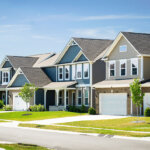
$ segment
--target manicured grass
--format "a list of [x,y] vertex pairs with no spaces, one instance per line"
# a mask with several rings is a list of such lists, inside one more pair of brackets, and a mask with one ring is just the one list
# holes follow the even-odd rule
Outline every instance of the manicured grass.
[[[77,116],[81,115],[85,115],[85,113],[83,114],[71,112],[61,111],[52,112],[48,111],[44,111],[46,112],[12,112],[4,113],[0,113],[0,119],[12,120],[21,121],[30,121],[35,120],[50,119],[55,118],[66,117]],[[28,115],[22,115],[24,114],[30,114]]]
[[3,148],[7,150],[49,150],[47,148],[41,147],[35,145],[21,144],[0,144],[0,148]]
[[[64,125],[74,126],[81,127],[89,127],[98,128],[111,129],[124,130],[133,131],[137,131],[150,132],[150,117],[130,117],[126,118],[118,119],[102,120],[88,121],[68,122],[70,123],[61,123]],[[137,119],[141,121],[146,121],[143,123],[134,123],[132,122],[137,120]]]
[[113,135],[127,136],[136,137],[150,137],[150,133],[135,133],[120,131],[114,131],[108,130],[98,129],[84,128],[76,127],[78,128],[70,127],[59,126],[51,125],[44,125],[28,124],[21,124],[18,126],[25,127],[37,128],[44,129],[55,130],[70,131],[75,132],[90,133],[106,134]]

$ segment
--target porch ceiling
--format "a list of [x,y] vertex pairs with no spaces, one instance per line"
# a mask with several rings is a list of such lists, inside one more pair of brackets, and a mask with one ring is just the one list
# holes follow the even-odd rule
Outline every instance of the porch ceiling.
[[[78,82],[75,81],[71,82],[52,82],[42,88],[49,89],[58,89],[67,88],[76,84]],[[73,88],[72,86],[71,88]]]
[[94,85],[93,86],[93,87],[98,88],[115,88],[126,87],[130,87],[130,84],[135,80],[131,79],[128,79],[130,80],[107,80],[97,83]]

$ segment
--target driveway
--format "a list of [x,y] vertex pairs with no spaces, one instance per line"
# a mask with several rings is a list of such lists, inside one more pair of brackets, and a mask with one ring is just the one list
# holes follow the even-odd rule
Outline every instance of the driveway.
[[23,123],[39,124],[44,125],[48,125],[58,123],[62,123],[71,122],[78,121],[93,120],[99,120],[112,119],[116,119],[125,118],[129,116],[119,116],[103,115],[83,115],[83,116],[67,117],[61,118],[49,119],[43,120],[27,121]]

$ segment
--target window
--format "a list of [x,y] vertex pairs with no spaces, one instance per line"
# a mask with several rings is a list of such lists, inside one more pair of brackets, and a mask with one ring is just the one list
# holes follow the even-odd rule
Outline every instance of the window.
[[131,75],[137,75],[138,73],[138,59],[131,59]]
[[63,80],[63,67],[59,67],[58,70],[58,78],[59,80]]
[[82,97],[82,90],[78,90],[78,105],[81,105]]
[[69,93],[70,92],[66,91],[66,104],[68,107],[69,99]]
[[90,78],[89,77],[89,64],[85,64],[83,65],[84,75],[84,79]]
[[120,52],[126,52],[127,50],[127,45],[121,45],[120,48]]
[[75,69],[75,65],[72,65],[72,80],[75,80],[76,76]]
[[82,77],[82,64],[77,64],[77,79],[81,79]]
[[121,60],[120,63],[120,74],[121,76],[125,76],[126,74],[126,60]]
[[89,90],[87,89],[85,89],[84,93],[85,105],[89,105]]
[[65,80],[69,80],[70,76],[70,66],[65,66]]
[[7,83],[8,83],[9,79],[9,73],[7,72],[3,72],[2,75],[2,80],[4,84]]
[[59,103],[57,104],[62,105],[63,105],[63,96],[62,91],[59,91]]
[[110,75],[111,76],[115,76],[115,61],[113,61],[109,62]]

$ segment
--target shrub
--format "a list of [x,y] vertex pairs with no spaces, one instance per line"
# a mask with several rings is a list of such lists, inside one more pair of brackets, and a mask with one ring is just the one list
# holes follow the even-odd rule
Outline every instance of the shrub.
[[4,104],[2,100],[0,100],[0,108],[3,108]]
[[150,115],[150,108],[148,108],[150,107],[146,108],[144,112],[144,116],[149,117]]
[[96,110],[92,107],[91,106],[88,110],[88,113],[94,115],[96,114]]
[[8,105],[4,105],[3,108],[4,111],[12,111],[12,106]]
[[34,112],[45,111],[45,109],[43,105],[39,104],[39,105],[30,106],[29,110]]
[[87,107],[86,109],[85,105],[80,106],[82,107],[79,106],[75,107],[77,106],[73,106],[69,105],[67,109],[68,111],[73,112],[86,113],[87,111]]
[[87,112],[86,109],[85,105],[82,105],[80,109],[81,112],[83,113]]

